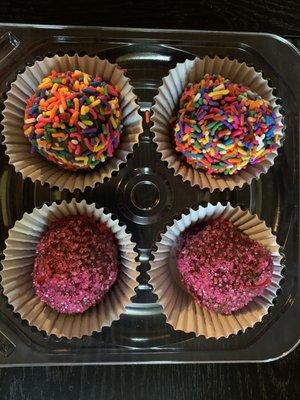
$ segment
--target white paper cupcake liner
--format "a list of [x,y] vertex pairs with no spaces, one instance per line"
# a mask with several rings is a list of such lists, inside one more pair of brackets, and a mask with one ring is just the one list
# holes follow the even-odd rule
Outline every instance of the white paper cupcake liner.
[[[149,274],[150,282],[167,318],[167,323],[173,326],[175,330],[180,330],[188,333],[193,332],[197,336],[203,335],[207,338],[215,338],[228,337],[253,326],[262,319],[272,305],[282,278],[282,268],[281,261],[282,257],[279,252],[279,246],[269,227],[255,215],[250,214],[249,211],[244,211],[239,207],[234,208],[229,203],[224,206],[219,203],[215,205],[209,204],[205,207],[199,206],[196,210],[190,209],[188,214],[182,214],[181,220],[174,220],[172,225],[167,227],[166,232],[161,235],[161,240],[156,244],[157,249],[154,253],[154,260],[150,261],[151,267]],[[258,296],[242,309],[230,315],[220,314],[199,306],[191,295],[186,290],[180,280],[176,263],[175,249],[178,238],[185,229],[196,223],[216,218],[220,216],[230,221],[246,235],[265,246],[271,253],[274,266],[271,283],[265,290],[262,296]]]
[[[138,264],[135,260],[137,255],[134,249],[135,245],[131,240],[131,234],[126,233],[126,227],[120,225],[118,220],[113,220],[111,214],[106,214],[103,208],[97,208],[95,204],[89,205],[83,200],[78,204],[74,198],[69,204],[65,200],[60,204],[45,205],[39,209],[35,208],[31,214],[25,213],[22,219],[16,222],[15,226],[9,230],[9,235],[6,241],[6,248],[4,252],[3,268],[1,272],[3,294],[8,298],[8,303],[12,305],[15,313],[19,314],[22,319],[28,321],[29,325],[34,326],[39,330],[58,337],[75,338],[80,338],[86,335],[90,335],[94,332],[100,332],[103,327],[111,325],[113,321],[118,320],[130,301],[131,297],[135,295],[136,279],[138,275],[136,269]],[[68,315],[59,313],[43,303],[35,293],[32,282],[32,273],[36,247],[42,234],[51,222],[61,218],[78,214],[87,215],[107,225],[113,231],[118,243],[120,262],[120,270],[116,282],[105,296],[103,301],[81,314]]]
[[[119,170],[121,164],[126,163],[127,157],[133,150],[134,145],[138,142],[140,133],[142,133],[142,118],[138,112],[139,107],[136,102],[136,97],[129,82],[129,78],[125,77],[123,71],[115,64],[111,64],[106,60],[102,60],[97,57],[81,56],[76,55],[72,56],[65,55],[61,57],[57,55],[50,57],[46,57],[40,61],[36,61],[33,66],[28,66],[23,73],[19,74],[7,94],[7,98],[4,103],[3,119],[2,123],[3,127],[4,144],[6,145],[6,153],[9,157],[9,163],[14,165],[16,171],[21,173],[24,179],[29,178],[33,181],[39,181],[43,184],[48,183],[51,187],[55,186],[61,190],[65,188],[71,191],[78,189],[82,191],[87,187],[93,188],[98,183],[103,183],[105,179],[110,178],[113,172]],[[63,71],[79,69],[93,76],[99,75],[110,82],[120,90],[121,107],[123,114],[122,119],[123,129],[121,134],[120,143],[112,158],[107,159],[103,164],[92,171],[67,171],[38,154],[30,154],[30,143],[23,133],[24,113],[27,99],[32,95],[40,82],[53,69],[63,72]]]
[[168,167],[174,170],[174,175],[180,175],[184,181],[189,181],[192,186],[198,186],[202,189],[207,189],[211,192],[217,189],[222,191],[227,188],[232,190],[236,187],[242,187],[245,183],[250,184],[253,179],[258,179],[262,173],[266,173],[270,167],[273,165],[277,152],[267,154],[266,159],[261,163],[254,165],[249,165],[245,170],[241,170],[238,174],[229,176],[223,175],[210,175],[199,169],[195,169],[180,158],[173,144],[173,136],[170,125],[170,122],[178,106],[181,95],[188,83],[194,83],[199,82],[206,73],[215,74],[219,74],[233,82],[240,83],[249,87],[252,91],[257,93],[264,99],[269,101],[276,115],[277,128],[275,132],[281,139],[283,135],[282,128],[283,128],[282,117],[279,106],[276,102],[276,98],[273,94],[273,89],[268,85],[268,81],[262,77],[262,73],[258,72],[252,67],[247,66],[245,62],[241,63],[236,60],[231,61],[227,58],[221,58],[217,57],[211,58],[207,56],[202,59],[187,60],[183,63],[178,63],[175,68],[170,70],[168,76],[164,78],[158,94],[155,98],[155,103],[152,109],[153,113],[151,119],[154,123],[151,130],[154,134],[154,141],[157,145],[157,151],[162,155],[162,160],[167,162]]

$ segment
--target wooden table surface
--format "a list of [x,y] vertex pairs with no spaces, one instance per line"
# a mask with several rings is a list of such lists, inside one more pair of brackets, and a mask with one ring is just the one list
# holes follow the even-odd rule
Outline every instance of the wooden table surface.
[[[17,368],[0,369],[0,400],[46,399],[53,400],[133,399],[162,399],[166,400],[187,399],[226,399],[231,400],[300,399],[300,347],[288,356],[278,361],[266,364],[178,365],[53,367]],[[124,1],[117,6],[117,2],[89,1],[31,1],[22,2],[1,0],[0,22],[29,23],[140,27],[268,32],[289,36],[300,36],[300,2],[296,0],[250,1],[246,0],[234,1],[219,0],[211,1],[194,0],[149,2],[145,1]]]

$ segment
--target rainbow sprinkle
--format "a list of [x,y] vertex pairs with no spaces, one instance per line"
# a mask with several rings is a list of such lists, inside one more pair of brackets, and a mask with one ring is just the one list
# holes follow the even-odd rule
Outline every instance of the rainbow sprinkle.
[[221,76],[206,74],[200,83],[189,84],[185,89],[180,99],[180,104],[174,130],[174,137],[177,151],[183,154],[187,162],[197,169],[203,169],[209,174],[219,174],[232,175],[245,168],[249,165],[257,164],[263,161],[268,153],[275,152],[280,144],[280,139],[276,131],[276,117],[270,103],[251,91],[248,87],[233,83]]
[[78,70],[63,72],[53,71],[45,77],[39,85],[34,95],[27,100],[24,121],[24,133],[31,143],[31,153],[37,151],[51,161],[56,163],[69,170],[88,169],[93,169],[108,158],[113,156],[115,150],[118,146],[122,128],[121,119],[122,115],[120,107],[120,91],[97,75],[94,79],[88,74]]

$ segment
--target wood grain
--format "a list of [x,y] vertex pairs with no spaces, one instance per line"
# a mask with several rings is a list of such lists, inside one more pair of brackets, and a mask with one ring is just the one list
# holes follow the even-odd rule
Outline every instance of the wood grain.
[[131,27],[144,27],[186,29],[219,30],[269,32],[285,35],[295,35],[300,34],[300,2],[296,0],[259,0],[252,2],[245,0],[205,0],[195,0],[175,1],[171,0],[157,1],[133,1],[127,0],[122,2],[90,0],[86,3],[79,1],[73,1],[59,0],[59,7],[57,2],[44,0],[26,2],[26,8],[22,1],[1,0],[1,21],[6,22],[60,24],[68,24]]
[[42,399],[53,400],[65,400],[69,399],[84,400],[109,399],[138,400],[142,399],[187,400],[199,399],[218,400],[222,399],[235,400],[267,400],[271,399],[282,400],[300,400],[300,384],[299,380],[300,362],[300,349],[280,361],[266,364],[201,365],[102,366],[30,368],[4,369],[0,370],[0,400],[38,400]]
[[[222,399],[257,400],[300,400],[300,349],[283,359],[269,364],[201,365],[175,365],[80,367],[49,367],[0,369],[0,400],[55,400],[134,399],[191,400],[195,399],[218,400]],[[123,1],[120,7],[119,2],[92,0],[87,2],[65,1],[54,2],[44,0],[24,2],[1,0],[0,22],[87,25],[156,28],[225,30],[269,32],[292,36],[300,36],[300,4],[299,0],[247,1],[222,0],[208,1],[198,0],[174,1],[168,0],[156,2],[144,1]]]

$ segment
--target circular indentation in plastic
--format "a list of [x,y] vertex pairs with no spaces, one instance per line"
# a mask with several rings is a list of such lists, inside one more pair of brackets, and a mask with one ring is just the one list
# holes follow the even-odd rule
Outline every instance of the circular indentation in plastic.
[[139,224],[145,225],[154,223],[161,219],[168,212],[172,206],[174,201],[174,194],[168,179],[162,174],[154,170],[150,167],[143,167],[141,168],[137,168],[123,176],[117,187],[117,201],[119,209],[125,217]]
[[136,183],[132,189],[131,194],[131,200],[134,206],[142,210],[150,210],[158,204],[160,197],[159,189],[153,182],[149,181],[141,181]]

